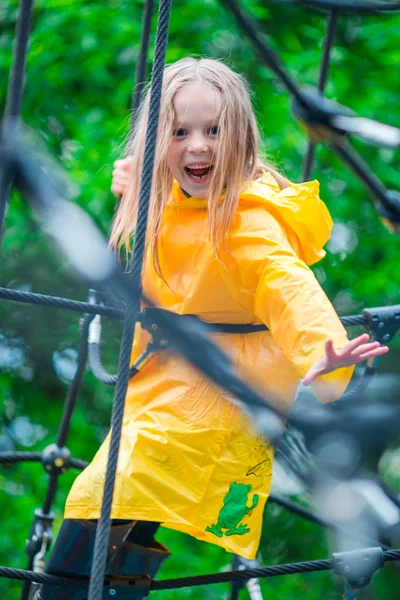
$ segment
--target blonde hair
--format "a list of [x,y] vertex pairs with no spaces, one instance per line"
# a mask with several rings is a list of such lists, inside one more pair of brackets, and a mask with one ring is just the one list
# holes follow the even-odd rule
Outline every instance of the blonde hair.
[[[147,234],[147,247],[151,250],[156,270],[161,275],[157,250],[164,209],[172,190],[173,178],[167,164],[167,154],[172,137],[174,116],[173,101],[177,92],[187,84],[200,81],[218,90],[222,97],[222,107],[219,123],[219,142],[216,160],[211,175],[207,198],[208,211],[207,215],[209,236],[217,256],[219,244],[226,245],[241,191],[253,180],[260,176],[263,170],[272,173],[282,188],[287,186],[287,181],[259,156],[260,136],[245,80],[221,61],[210,59],[184,58],[166,67],[164,71],[159,120]],[[124,245],[128,254],[131,249],[131,240],[135,229],[140,187],[150,96],[148,91],[137,116],[136,123],[127,148],[127,155],[132,155],[131,175],[126,191],[120,203],[114,219],[109,244],[120,251]],[[224,191],[223,203],[219,200]]]

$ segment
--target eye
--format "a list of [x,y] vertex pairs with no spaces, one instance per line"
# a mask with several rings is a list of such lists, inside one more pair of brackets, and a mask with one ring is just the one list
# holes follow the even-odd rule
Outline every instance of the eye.
[[173,131],[173,136],[177,138],[181,138],[185,136],[187,133],[187,131],[186,130],[182,128],[178,128]]
[[217,126],[213,126],[208,129],[208,134],[212,136],[217,136],[219,133],[219,127]]

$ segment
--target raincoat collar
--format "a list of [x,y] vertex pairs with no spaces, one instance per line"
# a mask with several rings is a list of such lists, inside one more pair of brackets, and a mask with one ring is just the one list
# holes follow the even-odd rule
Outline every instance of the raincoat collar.
[[174,181],[171,195],[169,203],[176,206],[192,208],[208,208],[207,200],[204,196],[199,198],[190,196],[182,189],[177,181]]

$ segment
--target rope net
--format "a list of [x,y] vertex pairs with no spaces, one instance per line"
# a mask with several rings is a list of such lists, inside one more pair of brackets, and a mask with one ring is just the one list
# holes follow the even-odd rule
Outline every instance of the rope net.
[[[161,581],[151,581],[147,578],[118,578],[110,582],[105,575],[106,558],[111,521],[110,516],[125,396],[129,378],[136,373],[128,367],[135,324],[140,317],[141,273],[152,177],[162,79],[168,35],[168,26],[171,8],[171,0],[160,0],[157,35],[152,78],[151,99],[137,228],[130,278],[122,277],[115,265],[111,265],[101,281],[93,280],[109,289],[117,288],[124,301],[117,306],[109,306],[99,303],[75,301],[71,299],[0,288],[0,297],[10,301],[40,305],[83,313],[78,367],[67,394],[56,443],[49,446],[41,453],[0,452],[0,463],[41,462],[49,475],[48,486],[42,509],[36,516],[42,536],[50,530],[52,519],[51,511],[58,485],[58,477],[70,468],[83,469],[87,463],[72,457],[66,447],[71,419],[86,366],[89,350],[89,329],[96,314],[124,321],[118,372],[115,377],[103,372],[100,378],[113,380],[104,382],[116,384],[112,421],[112,435],[101,517],[98,526],[90,581],[86,578],[58,577],[31,570],[36,552],[32,551],[27,570],[0,567],[0,576],[27,582],[50,583],[55,585],[88,588],[89,600],[101,600],[104,589],[116,589],[129,585],[142,586],[144,594],[152,590],[175,589],[186,587],[332,569],[336,567],[332,560],[311,561]],[[393,10],[399,7],[394,3],[364,2],[333,4],[318,0],[317,4],[330,9],[324,46],[317,95],[301,88],[286,71],[279,58],[261,38],[234,0],[222,0],[266,63],[275,73],[294,99],[295,113],[313,131],[317,123],[322,136],[362,180],[376,198],[378,209],[395,222],[398,217],[399,202],[395,193],[387,191],[350,146],[337,142],[335,119],[341,112],[340,107],[325,102],[322,96],[327,80],[330,56],[340,10]],[[270,421],[263,432],[272,440],[280,438],[282,429],[265,399],[259,396],[235,375],[229,362],[210,342],[202,323],[173,317],[160,311],[155,316],[155,322],[169,332],[174,342],[175,350],[183,354],[210,377],[234,393],[255,409],[268,413]],[[48,210],[53,198],[50,179],[38,171],[24,144],[14,140],[15,124],[13,120],[12,127],[4,128],[1,149],[1,158],[4,166],[1,193],[1,230],[12,181],[4,172],[13,173],[16,184],[31,201],[37,211],[51,221]],[[15,59],[10,79],[10,87],[5,116],[19,117],[22,98],[23,77],[32,13],[32,2],[22,1],[17,30]],[[370,329],[378,340],[379,334],[390,340],[399,329],[399,306],[368,309],[362,314],[341,318],[346,326],[361,325]],[[325,413],[312,418],[296,414],[284,415],[294,427],[314,438],[333,424],[341,431],[352,415],[351,411],[338,415]],[[137,86],[133,99],[133,110],[137,109],[145,79],[151,15],[154,7],[150,1],[145,5],[142,45],[136,78]],[[399,413],[392,410],[387,412],[366,412],[360,424],[365,436],[366,428],[382,425],[382,435],[385,439],[398,430]],[[338,529],[337,525],[279,497],[270,499],[291,511],[330,529]],[[310,141],[303,168],[304,178],[310,175],[316,142]],[[378,548],[383,562],[399,560],[400,550]],[[192,348],[207,348],[206,361],[194,355]],[[69,209],[65,203],[60,203],[54,210],[68,218]],[[21,599],[28,598],[30,586],[25,584]],[[105,247],[101,242],[97,248],[100,260]],[[71,260],[70,248],[64,245],[63,249]],[[89,227],[86,233],[91,237],[94,230]],[[85,266],[78,265],[78,270],[85,272]],[[12,144],[6,148],[5,139]],[[374,539],[366,541],[377,545]]]

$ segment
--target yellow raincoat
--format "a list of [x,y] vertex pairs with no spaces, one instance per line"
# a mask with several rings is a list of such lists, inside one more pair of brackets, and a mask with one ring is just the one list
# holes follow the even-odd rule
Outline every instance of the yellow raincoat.
[[[239,373],[262,394],[272,393],[282,407],[290,408],[300,379],[314,362],[324,355],[324,342],[331,337],[338,348],[347,343],[347,336],[334,310],[308,266],[324,257],[323,246],[329,238],[332,222],[327,209],[318,196],[319,184],[315,181],[291,186],[281,191],[272,175],[265,174],[243,190],[234,219],[229,252],[221,250],[220,261],[216,258],[207,236],[205,200],[196,198],[187,198],[176,183],[164,214],[159,252],[161,269],[168,286],[155,272],[151,257],[147,256],[144,274],[144,293],[158,306],[180,314],[195,314],[209,322],[266,324],[270,331],[242,334],[215,334],[214,338],[231,357]],[[257,434],[239,407],[230,401],[228,395],[180,357],[166,351],[153,358],[129,384],[112,512],[112,518],[157,521],[248,558],[254,558],[259,544],[263,510],[270,489],[273,457],[273,451]],[[108,437],[89,466],[75,481],[67,501],[65,518],[99,519],[109,441]],[[352,368],[338,370],[320,378],[313,389],[323,403],[332,401],[342,394],[351,376]],[[139,330],[135,337],[132,362],[141,354],[149,338],[148,332]]]

